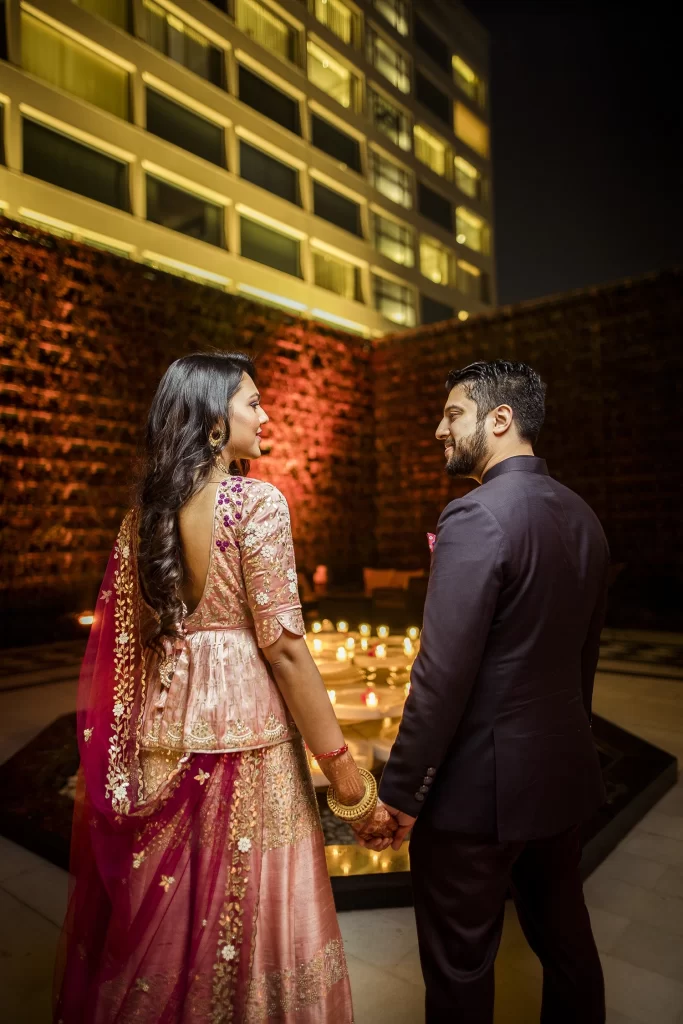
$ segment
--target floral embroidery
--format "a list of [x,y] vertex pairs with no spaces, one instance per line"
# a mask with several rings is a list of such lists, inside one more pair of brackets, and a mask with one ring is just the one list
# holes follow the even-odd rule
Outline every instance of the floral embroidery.
[[83,734],[84,740],[86,743],[90,741],[94,730],[93,727],[84,729]]
[[144,860],[146,855],[146,851],[141,851],[133,853],[133,869],[139,869]]
[[264,591],[256,593],[255,598],[256,602],[261,606],[269,605],[270,599],[269,594]]
[[266,851],[297,844],[312,834],[321,830],[320,818],[315,794],[302,742],[299,738],[293,741],[281,743],[264,750],[264,793],[262,850]]
[[149,992],[150,986],[148,981],[144,978],[137,978],[135,984],[135,989],[144,993]]
[[197,781],[203,786],[210,777],[210,773],[200,769],[198,774],[193,778]]
[[171,885],[175,883],[175,878],[172,876],[162,875],[159,884],[167,893]]
[[297,574],[294,568],[287,569],[286,578],[292,582],[296,582],[297,578]]
[[229,961],[234,959],[237,955],[237,951],[234,945],[230,944],[226,944],[221,951],[221,956],[224,960]]
[[125,710],[123,704],[119,701],[114,705],[113,712],[116,719],[120,718],[123,714]]
[[100,600],[103,600],[107,605],[112,595],[112,590],[104,590],[100,596]]
[[239,851],[245,853],[250,851],[252,846],[251,839],[247,837],[240,837],[238,841],[238,847]]
[[308,961],[298,964],[296,968],[288,968],[284,970],[265,973],[250,982],[246,1016],[248,1024],[282,1018],[323,1001],[333,985],[347,977],[348,971],[342,941],[333,938]]

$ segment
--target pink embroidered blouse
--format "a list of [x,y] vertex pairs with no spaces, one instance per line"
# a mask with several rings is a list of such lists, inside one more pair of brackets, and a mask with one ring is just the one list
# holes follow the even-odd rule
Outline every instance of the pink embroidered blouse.
[[230,477],[218,485],[215,503],[211,556],[203,595],[196,609],[185,620],[186,640],[172,661],[165,662],[152,652],[147,659],[147,688],[141,748],[225,752],[274,745],[294,736],[298,733],[260,649],[276,641],[284,629],[298,636],[306,633],[299,598],[288,505],[283,495],[271,484],[250,478]]

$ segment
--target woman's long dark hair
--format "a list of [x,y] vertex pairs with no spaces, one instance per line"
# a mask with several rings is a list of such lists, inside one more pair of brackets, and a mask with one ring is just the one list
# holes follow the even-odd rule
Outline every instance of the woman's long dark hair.
[[210,445],[209,434],[216,424],[224,425],[226,445],[230,437],[229,407],[246,373],[254,378],[254,367],[248,356],[239,352],[224,353],[200,353],[178,359],[168,368],[158,387],[151,406],[147,422],[144,464],[139,486],[139,504],[140,508],[138,566],[145,597],[159,617],[157,636],[178,636],[183,614],[181,592],[183,570],[178,523],[178,512],[194,493],[200,490],[209,478],[216,452]]

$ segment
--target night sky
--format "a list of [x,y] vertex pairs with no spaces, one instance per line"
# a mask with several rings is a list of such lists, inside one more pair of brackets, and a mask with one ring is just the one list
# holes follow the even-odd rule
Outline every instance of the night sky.
[[683,263],[683,227],[681,223],[681,164],[676,151],[681,129],[681,57],[678,34],[662,3],[601,3],[506,0],[465,0],[465,4],[492,34],[492,77],[491,86],[494,192],[499,304],[504,304],[625,278]]

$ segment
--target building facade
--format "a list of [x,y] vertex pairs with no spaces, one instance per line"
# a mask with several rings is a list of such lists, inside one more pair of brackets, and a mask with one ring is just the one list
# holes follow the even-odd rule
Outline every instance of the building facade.
[[480,311],[495,301],[486,32],[456,0],[240,0],[6,0],[0,3],[0,209],[12,218],[226,290],[371,336]]

